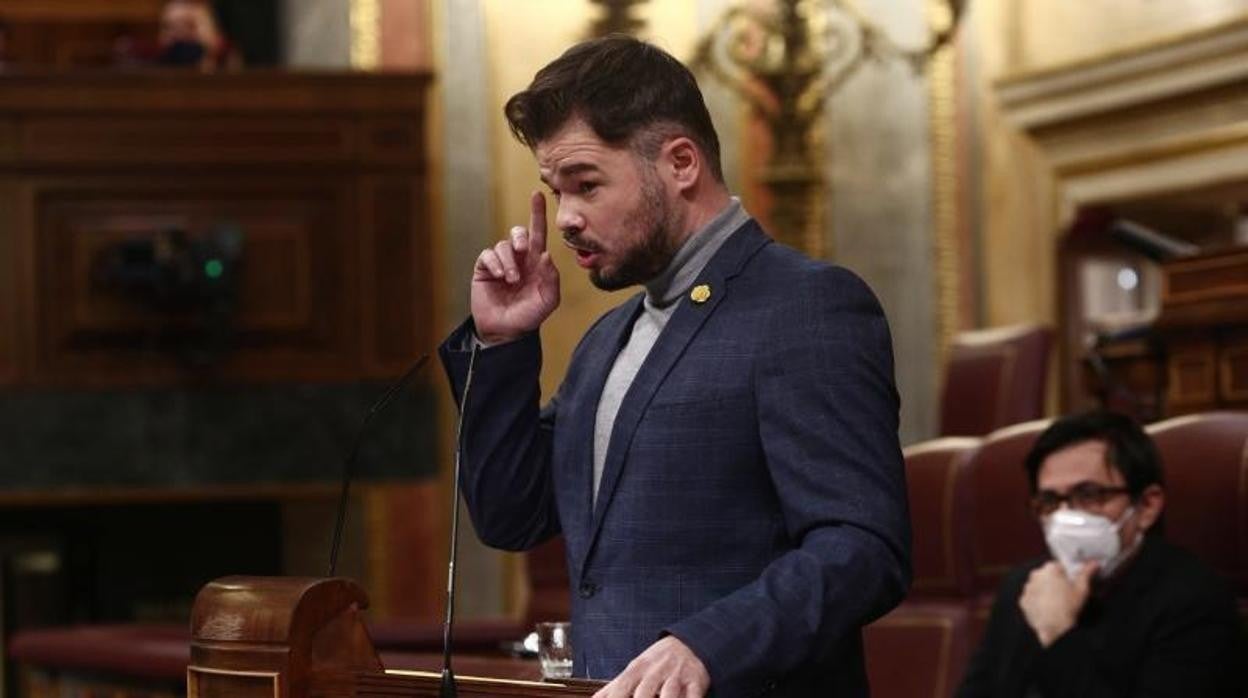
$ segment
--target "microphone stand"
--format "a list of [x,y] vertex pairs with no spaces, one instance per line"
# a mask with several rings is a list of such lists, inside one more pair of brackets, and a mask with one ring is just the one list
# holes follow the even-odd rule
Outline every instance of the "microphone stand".
[[457,698],[457,691],[454,674],[451,664],[451,656],[453,640],[454,602],[459,517],[460,479],[463,445],[463,424],[477,355],[480,345],[473,341],[456,427],[456,447],[454,461],[450,546],[448,562],[448,572],[443,633],[443,664],[439,694],[439,698]]
[[331,548],[328,577],[334,577],[341,543],[349,497],[350,484],[353,477],[353,467],[356,460],[368,426],[374,416],[387,406],[412,380],[430,359],[429,354],[423,354],[401,378],[392,385],[372,406],[367,413],[357,433],[353,446],[344,464],[341,487]]

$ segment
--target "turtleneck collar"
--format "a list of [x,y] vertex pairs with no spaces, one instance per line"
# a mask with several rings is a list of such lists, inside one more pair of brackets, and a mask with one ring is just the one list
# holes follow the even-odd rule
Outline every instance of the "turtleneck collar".
[[663,272],[645,284],[646,294],[645,302],[648,306],[662,308],[670,305],[680,298],[693,283],[709,261],[733,232],[750,219],[737,197],[732,197],[729,203],[705,226],[691,235],[676,253]]

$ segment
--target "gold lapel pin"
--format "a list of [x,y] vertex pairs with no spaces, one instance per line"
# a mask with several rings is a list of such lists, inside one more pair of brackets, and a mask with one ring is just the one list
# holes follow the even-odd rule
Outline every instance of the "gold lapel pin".
[[693,303],[702,304],[711,298],[711,288],[709,284],[700,284],[692,288],[690,294],[690,298]]

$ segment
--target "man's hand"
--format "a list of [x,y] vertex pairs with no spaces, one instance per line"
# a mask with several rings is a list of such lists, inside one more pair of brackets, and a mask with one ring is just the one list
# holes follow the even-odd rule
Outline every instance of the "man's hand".
[[1019,605],[1028,623],[1036,634],[1042,647],[1046,648],[1075,625],[1078,615],[1088,598],[1092,579],[1099,566],[1095,563],[1086,563],[1073,581],[1068,579],[1061,565],[1055,561],[1051,561],[1032,571],[1020,597]]
[[700,698],[706,694],[710,683],[710,677],[704,665],[688,646],[674,636],[669,635],[657,641],[631,662],[622,673],[595,694],[592,698],[650,698],[657,696],[664,698]]
[[528,228],[517,226],[511,229],[509,238],[482,252],[476,261],[472,278],[470,307],[478,337],[491,344],[509,341],[535,330],[558,307],[560,300],[559,275],[546,248],[547,228],[544,196],[538,191],[531,196],[531,216]]

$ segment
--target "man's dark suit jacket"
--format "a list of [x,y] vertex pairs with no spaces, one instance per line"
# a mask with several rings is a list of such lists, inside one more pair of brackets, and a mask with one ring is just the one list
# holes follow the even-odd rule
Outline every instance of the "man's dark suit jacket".
[[1193,556],[1155,536],[1147,536],[1137,557],[1102,589],[1096,589],[1078,619],[1077,625],[1044,650],[1026,621],[1017,602],[1029,575],[1043,560],[1017,569],[1005,579],[996,600],[983,641],[969,664],[958,698],[1042,698],[1239,697],[1245,670],[1241,632],[1232,598],[1224,582]]
[[[665,633],[683,640],[707,666],[716,696],[791,695],[866,696],[860,626],[897,605],[909,586],[909,527],[902,459],[897,438],[897,403],[888,326],[875,297],[858,277],[774,243],[751,220],[730,236],[695,282],[711,289],[704,303],[683,296],[630,387],[615,420],[596,506],[591,491],[595,415],[604,381],[642,306],[639,294],[596,321],[575,350],[563,383],[546,408],[539,408],[540,343],[536,335],[479,352],[465,415],[462,485],[478,535],[489,545],[521,551],[561,532],[566,539],[572,606],[576,675],[608,680]],[[462,395],[469,358],[469,321],[440,349],[455,395]]]

